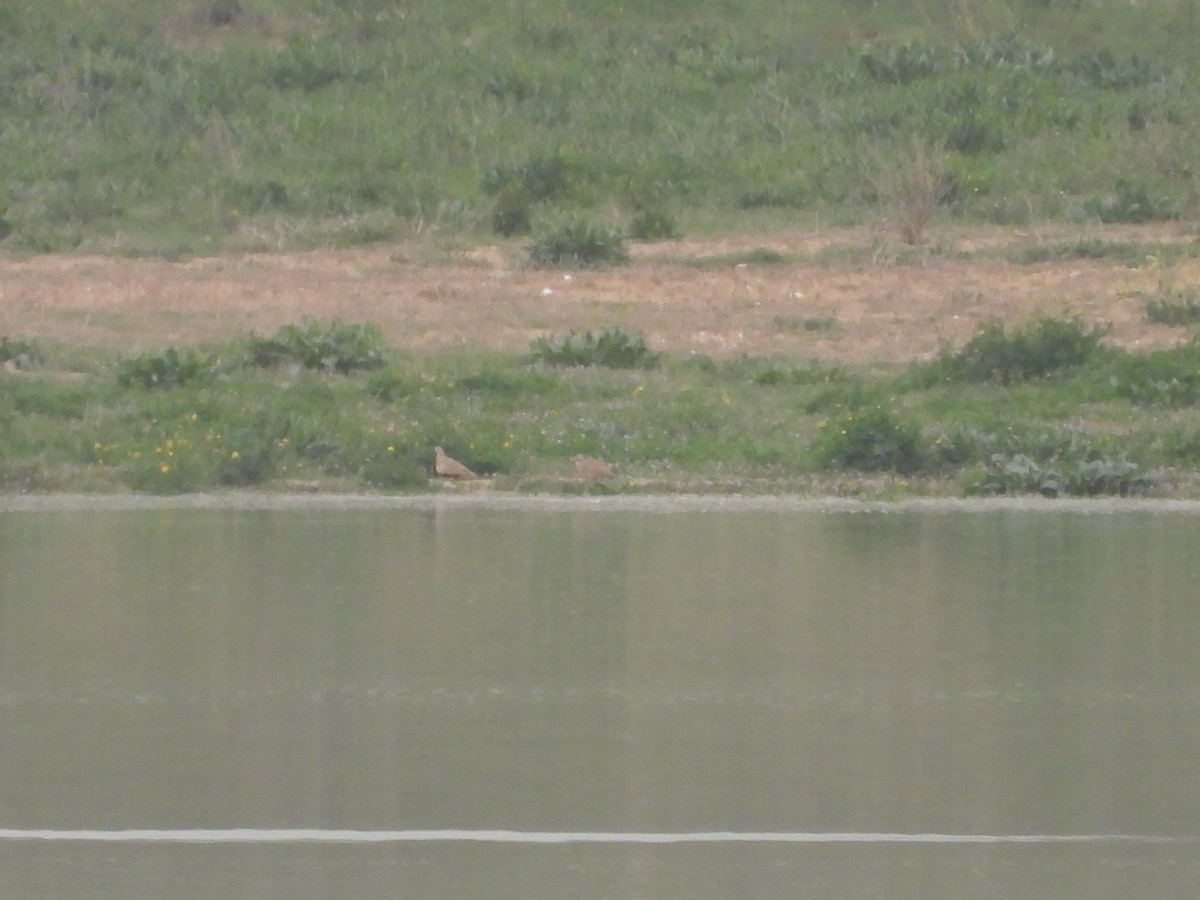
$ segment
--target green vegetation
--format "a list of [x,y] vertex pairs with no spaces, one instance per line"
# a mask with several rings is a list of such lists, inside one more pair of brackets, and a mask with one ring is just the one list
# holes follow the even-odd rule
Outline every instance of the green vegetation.
[[605,264],[626,262],[628,257],[620,230],[584,220],[566,222],[534,238],[528,246],[529,261],[535,266],[563,266],[589,268]]
[[170,347],[159,353],[150,353],[123,360],[118,364],[116,374],[118,383],[126,387],[135,385],[145,388],[162,388],[177,387],[192,382],[215,378],[214,360],[207,355],[190,348],[180,350]]
[[382,335],[378,327],[370,324],[352,324],[334,320],[328,327],[312,321],[282,327],[272,338],[250,337],[247,361],[256,366],[272,366],[287,362],[297,363],[305,367],[346,374],[356,370],[371,370],[383,366],[384,345]]
[[115,360],[41,341],[0,340],[2,348],[38,347],[21,366],[0,368],[0,489],[177,492],[258,486],[270,489],[427,490],[432,476],[432,448],[440,443],[468,466],[510,490],[573,490],[571,456],[598,455],[618,465],[621,475],[604,486],[613,491],[717,490],[798,492],[833,490],[876,495],[1037,493],[1054,496],[1200,493],[1200,338],[1153,353],[1132,353],[1105,344],[1102,331],[1073,320],[1043,319],[1010,332],[990,323],[960,349],[898,371],[854,371],[797,360],[666,355],[650,352],[642,335],[616,328],[537,339],[526,356],[472,350],[420,359],[387,347],[371,324],[303,322],[267,341],[252,335],[228,345],[175,349]]
[[1163,283],[1157,296],[1146,299],[1144,308],[1147,319],[1152,322],[1170,325],[1200,325],[1200,291],[1190,287],[1175,288]]
[[815,446],[816,461],[824,467],[855,470],[864,472],[893,471],[903,474],[911,474],[920,470],[923,464],[919,426],[913,421],[903,421],[886,409],[875,407],[845,413],[831,421],[818,423],[824,431]]
[[1124,496],[1145,493],[1152,484],[1152,480],[1140,471],[1137,465],[1122,458],[1069,458],[1056,461],[1055,468],[1048,468],[1023,454],[995,454],[988,463],[985,474],[974,484],[969,486],[969,492],[980,494],[1008,494],[1039,493],[1046,497],[1115,495]]
[[[452,244],[523,240],[531,266],[604,266],[627,260],[626,240],[665,240],[687,234],[888,221],[901,242],[819,250],[813,260],[849,265],[927,259],[959,252],[926,241],[938,221],[1021,226],[1049,221],[1141,224],[1200,216],[1200,71],[1195,46],[1200,6],[1175,0],[985,0],[981,3],[700,0],[668,4],[343,0],[48,0],[0,6],[0,249],[18,253],[76,251],[170,256],[354,245],[432,234]],[[576,452],[618,462],[622,475],[605,490],[858,490],[1076,495],[1199,490],[1188,481],[1200,461],[1200,337],[1148,354],[1109,347],[1104,327],[1048,317],[1014,329],[991,322],[963,346],[903,371],[850,371],[809,360],[662,356],[622,327],[543,337],[523,356],[468,350],[417,359],[388,346],[374,324],[307,321],[219,346],[168,347],[119,359],[34,336],[0,335],[0,489],[185,491],[250,486],[396,490],[426,489],[434,444],[511,489],[564,488]],[[1022,265],[1073,258],[1168,266],[1200,253],[1200,244],[1083,240],[993,250]],[[1192,289],[1167,287],[1144,305],[1148,319],[1179,326],[1196,325],[1198,304]],[[762,247],[689,261],[700,266],[785,265],[795,257]],[[777,317],[779,331],[836,331],[834,316]]]
[[543,363],[554,366],[601,366],[611,368],[649,368],[658,363],[659,355],[650,350],[642,335],[629,333],[618,327],[611,327],[598,332],[571,332],[561,337],[536,339],[531,348],[530,361]]
[[599,0],[584,4],[353,0],[96,0],[4,3],[0,14],[0,246],[33,253],[72,250],[172,255],[369,243],[422,232],[470,240],[546,233],[562,220],[621,221],[636,239],[791,224],[844,224],[890,219],[906,241],[917,242],[938,217],[1009,225],[1052,220],[1139,223],[1200,213],[1200,85],[1194,39],[1200,20],[1195,4],[1173,0],[1066,2],[994,0],[970,4],[904,0],[884,4],[828,0],[630,4]]
[[1082,365],[1095,353],[1106,328],[1087,328],[1077,320],[1060,320],[1046,317],[1021,328],[1011,335],[1005,333],[1004,326],[998,322],[987,323],[961,350],[942,353],[936,364],[924,371],[927,377],[943,378],[950,381],[989,381],[1007,384],[1043,377],[1052,373]]
[[0,363],[11,363],[12,367],[18,368],[27,367],[42,361],[43,354],[38,342],[29,338],[12,338],[0,335]]

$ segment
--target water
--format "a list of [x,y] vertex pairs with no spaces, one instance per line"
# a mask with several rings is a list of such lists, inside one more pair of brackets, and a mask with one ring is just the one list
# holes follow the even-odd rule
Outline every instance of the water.
[[933,510],[773,505],[555,503],[544,505],[411,501],[299,507],[9,505],[0,516],[0,897],[516,897],[1191,898],[1200,875],[1200,516],[1193,512],[1097,506]]

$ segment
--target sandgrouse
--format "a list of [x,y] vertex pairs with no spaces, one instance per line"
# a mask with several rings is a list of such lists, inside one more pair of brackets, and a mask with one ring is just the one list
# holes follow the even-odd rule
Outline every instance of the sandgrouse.
[[599,480],[614,477],[613,467],[601,459],[580,455],[572,457],[575,467],[576,476],[585,480]]
[[474,472],[461,463],[446,454],[439,445],[434,448],[435,454],[435,462],[434,471],[439,476],[456,479],[473,479],[478,477]]

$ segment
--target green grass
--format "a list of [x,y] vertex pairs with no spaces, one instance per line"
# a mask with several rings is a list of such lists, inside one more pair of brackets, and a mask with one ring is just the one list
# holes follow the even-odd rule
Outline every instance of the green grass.
[[1144,307],[1147,320],[1160,324],[1184,326],[1200,325],[1200,292],[1190,286],[1178,288],[1163,282],[1157,295],[1145,298]]
[[[772,225],[890,221],[919,232],[916,204],[935,203],[934,217],[1011,224],[1050,220],[1139,222],[1195,216],[1200,209],[1196,154],[1200,133],[1195,4],[1168,0],[1051,3],[999,0],[968,4],[907,0],[885,4],[826,0],[633,4],[602,0],[581,4],[353,0],[261,0],[255,3],[45,0],[0,8],[0,246],[39,253],[79,249],[174,256],[247,248],[346,246],[432,232],[477,239],[536,231],[540,224],[584,216],[651,237]],[[896,186],[915,182],[931,188],[916,198]]]
[[[49,0],[0,8],[0,250],[46,253],[80,251],[181,256],[236,250],[351,246],[433,233],[464,244],[522,237],[535,264],[608,264],[624,259],[623,236],[659,240],[690,233],[767,232],[783,227],[891,222],[903,243],[821,250],[813,260],[844,263],[926,259],[958,253],[922,239],[928,223],[1165,222],[1200,216],[1198,5],[1171,0],[1071,2],[899,0],[619,3],[266,0],[239,4],[201,0]],[[626,331],[559,335],[512,356],[470,351],[416,360],[387,347],[372,324],[304,322],[225,346],[167,347],[127,358],[0,334],[0,476],[0,489],[183,491],[313,482],[344,489],[425,490],[435,443],[505,487],[562,489],[573,453],[603,456],[620,467],[615,491],[708,488],[804,490],[831,478],[850,491],[882,480],[946,492],[1124,493],[1184,482],[1200,460],[1200,352],[1195,341],[1146,355],[1121,352],[1078,323],[1045,320],[1015,334],[993,325],[932,364],[893,371],[843,371],[796,359],[661,358]],[[1103,258],[1135,267],[1193,259],[1200,245],[1086,240],[999,250],[1016,263]],[[1182,326],[1194,323],[1196,302],[1189,289],[1165,287],[1146,315]],[[764,248],[696,260],[695,265],[779,266],[797,258]],[[780,331],[837,329],[836,318],[777,319]]]
[[[1043,320],[1007,335],[992,326],[939,360],[890,370],[855,371],[797,360],[658,356],[652,368],[543,362],[534,347],[525,355],[466,350],[419,359],[378,343],[370,325],[303,323],[306,344],[334,335],[367,337],[373,368],[260,364],[244,350],[255,338],[122,359],[51,344],[26,369],[0,371],[0,489],[8,491],[134,491],[166,493],[243,488],[401,491],[430,489],[433,446],[439,445],[501,489],[570,491],[573,454],[601,456],[619,469],[606,491],[714,490],[866,493],[1041,493],[1047,496],[1146,493],[1200,496],[1200,343],[1145,354],[1119,350],[1074,320]],[[978,347],[1019,349],[1018,378],[1005,378],[1006,369],[968,367]],[[613,328],[624,346],[639,346],[640,335]],[[130,371],[159,373],[157,378],[130,377]],[[173,376],[179,363],[190,377]]]

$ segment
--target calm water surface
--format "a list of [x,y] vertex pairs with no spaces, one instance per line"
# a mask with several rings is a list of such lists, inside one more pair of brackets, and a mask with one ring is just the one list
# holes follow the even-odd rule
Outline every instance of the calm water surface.
[[[1089,513],[1073,510],[632,509],[568,504],[509,508],[429,502],[405,508],[226,508],[0,510],[0,830],[0,897],[161,898],[669,898],[1193,898],[1200,874],[1200,515],[1136,510]],[[785,832],[792,842],[602,843],[583,835],[567,844],[391,839],[330,841],[340,829],[372,833],[446,829],[463,838],[491,828],[563,835]],[[1045,843],[882,842],[886,836],[1131,836],[1136,839]],[[45,840],[75,830],[164,830],[163,840]],[[180,843],[187,829],[217,829],[216,842]],[[313,830],[317,843],[292,839],[288,829]]]

